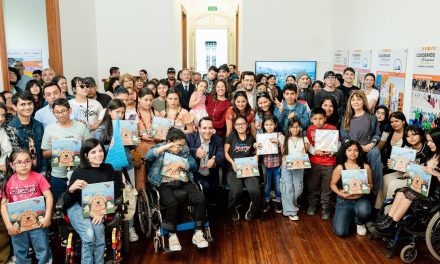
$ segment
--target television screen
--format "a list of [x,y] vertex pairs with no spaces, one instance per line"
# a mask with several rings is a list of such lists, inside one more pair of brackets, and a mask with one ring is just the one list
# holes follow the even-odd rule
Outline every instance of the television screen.
[[292,75],[296,77],[297,73],[302,71],[307,72],[309,76],[312,80],[312,82],[316,80],[316,61],[255,61],[255,71],[257,75],[261,73],[267,75],[271,74],[275,75],[276,79],[276,85],[283,89],[284,87],[287,76]]

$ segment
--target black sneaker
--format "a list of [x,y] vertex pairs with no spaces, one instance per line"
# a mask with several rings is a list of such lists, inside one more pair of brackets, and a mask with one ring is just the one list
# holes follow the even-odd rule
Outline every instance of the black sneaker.
[[231,217],[233,221],[239,221],[240,219],[240,215],[237,209],[238,208],[234,208],[234,209],[230,211]]
[[316,205],[311,205],[308,207],[307,214],[311,216],[312,216],[316,215],[317,211],[317,209]]
[[266,213],[270,210],[270,203],[266,201],[263,203],[263,207],[261,208],[263,208],[263,212]]
[[331,215],[330,210],[328,207],[324,207],[323,209],[322,207],[322,220],[329,220],[331,219]]
[[253,212],[251,208],[252,208],[252,202],[250,202],[249,208],[245,215],[245,220],[249,221],[253,219],[254,217],[254,216]]
[[283,210],[282,203],[278,201],[275,203],[276,207],[276,213],[280,214],[280,212],[281,214]]

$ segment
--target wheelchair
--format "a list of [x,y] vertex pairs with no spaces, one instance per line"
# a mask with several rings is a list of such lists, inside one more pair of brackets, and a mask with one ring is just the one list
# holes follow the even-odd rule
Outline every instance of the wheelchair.
[[[169,235],[169,231],[162,227],[162,211],[160,203],[160,195],[158,190],[154,185],[147,183],[147,193],[141,195],[142,201],[138,201],[138,206],[140,204],[145,213],[142,217],[151,219],[144,222],[146,230],[150,230],[152,233],[154,232],[153,242],[155,253],[159,253],[161,249],[166,253],[171,252],[167,246],[165,237]],[[194,212],[194,208],[189,201],[188,195],[186,191],[182,189],[175,189],[174,193],[179,205],[178,209],[179,211],[179,222],[176,226],[176,232],[179,232],[196,229],[196,222],[193,218]],[[203,231],[206,240],[210,243],[214,241],[211,234],[209,222],[210,221],[206,220]],[[195,183],[198,188],[203,192],[202,186],[198,183]],[[138,212],[139,219],[142,214]]]
[[[116,207],[116,213],[111,215],[106,215],[104,224],[105,228],[105,243],[106,247],[105,252],[105,264],[116,263],[121,263],[123,259],[123,254],[128,254],[129,250],[129,231],[128,221],[123,221],[124,217],[124,205],[121,198],[119,198],[115,201]],[[81,263],[80,257],[81,251],[81,239],[71,225],[68,217],[63,208],[64,202],[64,192],[58,200],[55,206],[55,211],[53,215],[53,220],[56,225],[58,235],[62,242],[60,246],[65,247],[65,264]]]
[[[386,257],[391,258],[398,244],[405,241],[407,244],[401,249],[400,256],[401,260],[406,263],[411,263],[417,258],[418,252],[416,246],[418,241],[426,241],[427,247],[432,256],[437,260],[440,261],[440,204],[432,205],[425,201],[415,201],[411,206],[407,213],[397,225],[396,232],[393,234],[387,234],[381,233],[376,230],[371,222],[367,224],[367,227],[370,232],[367,236],[371,239],[376,238],[380,238],[384,241],[386,249]],[[391,205],[395,199],[391,198],[386,200],[385,200],[379,212],[378,219],[385,216],[384,212],[386,207]]]

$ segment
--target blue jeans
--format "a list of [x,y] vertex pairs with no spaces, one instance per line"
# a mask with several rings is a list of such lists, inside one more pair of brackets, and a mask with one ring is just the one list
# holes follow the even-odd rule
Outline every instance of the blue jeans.
[[365,224],[368,220],[370,216],[371,212],[371,206],[369,201],[365,196],[355,200],[344,199],[338,196],[337,199],[336,208],[333,223],[333,233],[338,236],[342,237],[348,235],[351,221],[354,215],[355,223],[356,225],[360,225]]
[[275,186],[275,190],[276,200],[279,202],[281,200],[280,183],[281,172],[281,168],[279,165],[278,167],[270,168],[266,168],[266,177],[265,190],[264,197],[266,202],[269,202],[272,183],[272,179],[273,179]]
[[367,161],[370,166],[372,171],[373,183],[373,194],[377,194],[382,187],[383,181],[383,172],[382,165],[381,154],[377,147],[372,148],[367,154],[366,152],[366,157]]
[[51,189],[54,197],[54,203],[56,204],[61,194],[67,190],[67,178],[59,178],[52,176],[50,178]]
[[104,263],[105,239],[105,228],[103,223],[95,225],[91,223],[91,218],[83,218],[82,213],[82,208],[77,202],[74,205],[67,209],[67,213],[73,228],[77,232],[81,239],[82,243],[81,259],[81,263]]
[[302,194],[303,190],[303,185],[304,169],[293,170],[289,170],[283,166],[281,173],[280,185],[281,193],[281,197],[283,209],[283,215],[288,216],[292,215],[297,215],[297,209],[296,209],[298,197]]
[[30,230],[11,237],[13,248],[14,254],[16,257],[16,264],[27,264],[32,262],[29,256],[29,247],[32,245],[38,260],[38,264],[45,264],[49,262],[52,258],[52,253],[49,244],[49,234],[47,228],[38,228],[36,229]]

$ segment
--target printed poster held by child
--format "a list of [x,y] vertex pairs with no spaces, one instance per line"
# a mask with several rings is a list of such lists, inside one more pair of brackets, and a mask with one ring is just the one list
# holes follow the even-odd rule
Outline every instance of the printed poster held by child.
[[337,152],[338,148],[339,138],[339,131],[337,130],[317,129],[315,133],[315,149],[320,151],[331,152]]
[[92,184],[88,184],[82,191],[82,200],[83,216],[84,218],[88,217],[95,218],[93,217],[105,216],[103,215],[114,213],[116,209],[115,203],[114,190],[114,181],[107,181],[109,182],[104,182]]
[[166,137],[170,128],[174,125],[174,120],[169,119],[160,117],[153,117],[152,124],[152,129],[151,134],[155,139],[162,140],[166,140]]
[[409,177],[407,180],[407,187],[409,187],[416,192],[417,192],[426,197],[428,196],[431,180],[432,176],[424,171],[423,167],[417,164],[412,164],[412,163],[408,165],[407,170]]
[[407,170],[407,166],[408,166],[410,162],[414,162],[416,157],[416,150],[413,149],[403,148],[393,146],[392,149],[390,156],[391,163],[389,167],[389,168],[397,171],[406,172]]
[[342,180],[343,190],[348,194],[368,194],[370,193],[370,189],[368,186],[368,175],[366,170],[364,169],[358,169],[354,170],[342,170]]
[[80,160],[79,153],[80,155],[81,142],[77,140],[69,139],[64,139],[60,140],[54,140],[52,143],[52,158],[51,163],[52,167],[75,167],[79,166]]
[[181,157],[167,152],[165,152],[164,157],[164,161],[161,173],[162,176],[168,177],[185,182],[188,182],[188,176],[186,172],[187,171],[182,170],[178,163],[184,163],[184,165],[188,163],[187,159]]
[[277,133],[268,133],[264,134],[257,134],[256,137],[256,141],[258,146],[257,149],[257,155],[278,154],[278,145],[277,143],[273,143],[271,140],[275,139],[276,141],[277,137]]
[[27,231],[41,227],[41,223],[45,215],[46,210],[44,196],[39,197],[33,198],[7,204],[8,214],[10,220],[13,226],[17,228],[22,232]]
[[238,158],[234,159],[234,161],[237,167],[236,176],[238,178],[243,178],[250,177],[259,176],[258,163],[256,158],[254,157],[246,157],[244,158]]
[[[135,120],[119,120],[120,124],[120,127],[121,135],[124,146],[137,145],[139,141],[138,132],[137,121]],[[115,127],[115,122],[119,122],[117,120],[113,120],[113,127]]]
[[305,154],[301,155],[287,155],[285,156],[286,160],[286,168],[289,170],[306,169],[311,168],[311,163],[308,154]]

